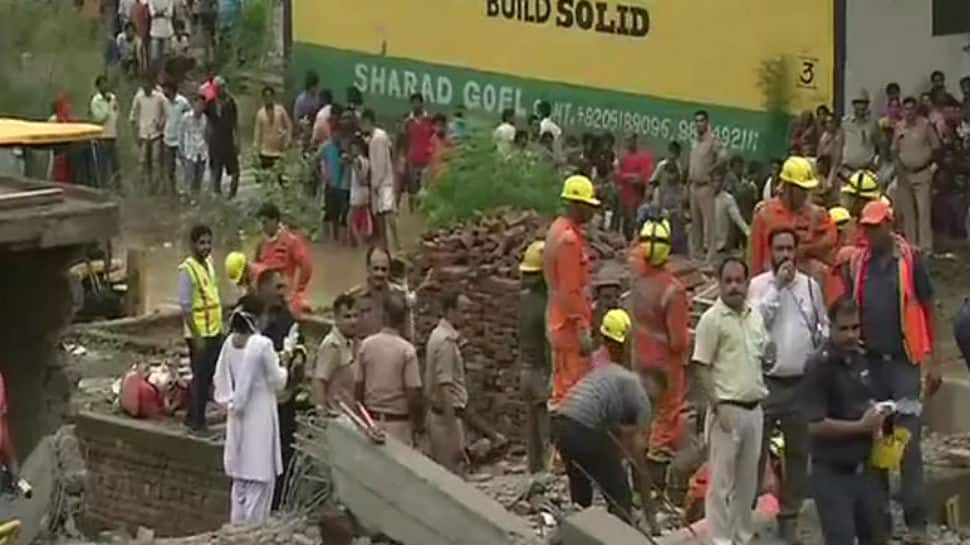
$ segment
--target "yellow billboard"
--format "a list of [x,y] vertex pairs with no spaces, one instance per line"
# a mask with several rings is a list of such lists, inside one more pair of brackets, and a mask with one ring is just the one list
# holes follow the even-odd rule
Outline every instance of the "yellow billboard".
[[575,0],[294,0],[294,40],[333,48],[588,87],[693,102],[755,110],[763,108],[766,99],[761,77],[765,63],[783,57],[788,60],[793,111],[831,102],[833,82],[833,2],[826,0],[628,0],[624,2]]

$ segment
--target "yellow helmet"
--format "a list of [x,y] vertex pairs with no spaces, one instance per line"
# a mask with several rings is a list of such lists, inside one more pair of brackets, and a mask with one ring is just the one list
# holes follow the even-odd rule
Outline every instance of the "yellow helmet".
[[526,249],[522,260],[519,267],[519,271],[525,273],[540,272],[543,268],[543,261],[544,241],[534,241]]
[[603,316],[600,332],[603,336],[619,343],[624,343],[631,329],[632,325],[631,319],[626,311],[622,309],[611,309]]
[[869,200],[874,200],[879,198],[881,194],[879,187],[878,179],[875,173],[870,170],[864,169],[853,173],[842,187],[841,191],[846,194],[851,195]]
[[593,184],[588,177],[580,175],[573,175],[565,180],[560,198],[570,201],[584,203],[593,206],[601,206],[601,201],[596,198],[595,189]]
[[804,189],[815,189],[820,183],[816,177],[812,163],[807,158],[796,156],[791,156],[783,164],[779,178],[784,182],[796,185]]
[[668,260],[671,250],[671,228],[668,220],[650,220],[646,221],[641,229],[639,239],[646,257],[650,264],[657,266],[661,266]]
[[829,209],[828,213],[829,213],[830,218],[837,226],[841,226],[851,220],[851,215],[848,209],[840,206],[836,206]]
[[247,257],[241,252],[236,251],[228,254],[225,260],[225,272],[230,281],[234,284],[239,284],[242,279],[244,273],[247,265]]

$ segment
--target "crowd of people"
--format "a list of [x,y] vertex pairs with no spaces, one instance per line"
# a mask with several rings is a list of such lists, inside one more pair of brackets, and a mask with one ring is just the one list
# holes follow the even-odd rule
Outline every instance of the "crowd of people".
[[[751,542],[751,511],[766,475],[768,443],[777,428],[784,438],[779,534],[789,543],[798,543],[797,517],[806,496],[814,496],[827,544],[882,543],[891,535],[888,471],[900,466],[902,502],[910,543],[926,543],[927,507],[920,445],[922,401],[940,386],[933,287],[924,259],[935,251],[933,231],[963,234],[970,141],[970,78],[961,79],[962,103],[947,92],[944,74],[934,72],[928,92],[909,98],[891,83],[881,118],[864,90],[851,100],[852,112],[840,122],[826,105],[795,120],[787,159],[772,160],[767,170],[730,152],[714,133],[708,112],[695,112],[693,142],[671,142],[660,161],[631,134],[618,149],[613,134],[566,134],[544,100],[520,128],[512,110],[505,111],[492,135],[497,154],[532,153],[550,160],[562,172],[564,213],[523,256],[519,344],[529,470],[550,469],[550,446],[555,446],[575,503],[590,506],[595,486],[618,518],[635,523],[633,492],[636,488],[647,524],[656,532],[656,503],[665,493],[669,463],[687,440],[683,412],[689,382],[706,412],[709,482],[705,506],[714,545]],[[294,325],[309,308],[305,293],[313,272],[304,240],[281,224],[281,211],[271,204],[259,209],[265,238],[253,258],[233,252],[224,270],[241,294],[224,332],[217,273],[211,259],[212,230],[202,225],[191,231],[192,252],[180,266],[179,297],[193,370],[186,423],[195,433],[204,433],[209,388],[228,411],[226,470],[233,482],[232,521],[258,522],[280,503],[280,476],[292,453],[293,389],[307,370],[320,410],[329,411],[339,402],[362,403],[389,435],[410,446],[424,446],[437,462],[459,475],[467,468],[464,430],[473,424],[461,348],[469,297],[453,291],[438,295],[439,322],[428,339],[416,339],[413,311],[425,285],[409,290],[403,264],[388,251],[398,246],[395,216],[405,196],[410,209],[465,133],[464,111],[429,113],[421,94],[412,95],[410,112],[399,126],[385,128],[354,87],[340,104],[312,72],[289,110],[267,86],[255,117],[253,147],[260,168],[273,171],[293,146],[315,167],[307,191],[320,201],[329,236],[340,243],[366,246],[366,282],[333,301],[335,323],[311,364],[295,346]],[[207,174],[215,194],[228,174],[230,198],[239,189],[239,109],[224,77],[212,77],[187,99],[173,82],[158,84],[151,66],[179,42],[163,21],[179,2],[133,0],[131,10],[147,10],[148,24],[124,20],[117,44],[121,65],[145,78],[129,109],[147,186],[158,193],[199,192]],[[590,277],[584,225],[597,220],[627,236],[630,290],[624,301]],[[707,262],[716,273],[720,294],[690,335],[688,292],[667,265],[677,253]],[[102,76],[89,109],[106,130],[98,146],[106,179],[116,178],[118,101]],[[881,450],[894,441],[906,442],[901,458],[887,463]],[[68,104],[58,104],[55,120],[74,120]],[[422,366],[415,343],[426,342]]]
[[[590,506],[589,480],[595,482],[615,515],[632,522],[631,489],[639,490],[646,523],[655,528],[655,500],[664,496],[670,459],[684,444],[686,431],[682,413],[689,380],[698,407],[706,408],[705,435],[709,455],[699,474],[708,474],[705,509],[713,544],[749,543],[753,539],[752,508],[770,479],[782,482],[773,490],[780,498],[779,535],[787,543],[799,543],[797,521],[805,497],[815,497],[826,544],[883,543],[892,535],[888,473],[899,467],[907,543],[926,543],[927,511],[921,447],[921,405],[940,385],[933,286],[921,253],[905,236],[894,231],[895,210],[867,170],[846,181],[851,232],[838,235],[826,209],[811,202],[812,192],[823,186],[811,160],[793,155],[784,161],[777,177],[777,194],[756,208],[749,256],[727,255],[716,262],[719,298],[699,319],[690,346],[688,302],[685,287],[666,267],[673,248],[673,226],[661,215],[647,215],[629,254],[630,291],[615,310],[586,271],[586,245],[581,226],[594,218],[602,205],[593,182],[581,174],[567,178],[562,192],[567,212],[551,226],[544,244],[545,333],[550,345],[552,438],[569,477],[573,501]],[[777,432],[783,438],[781,475],[769,469],[769,445]],[[523,301],[535,301],[535,289],[523,273]],[[594,332],[599,332],[603,349],[595,353]],[[525,436],[531,443],[542,440],[534,430]],[[611,349],[609,338],[627,347]],[[700,139],[693,148],[712,148]],[[624,459],[633,469],[631,477],[624,470]]]
[[[706,415],[709,479],[705,509],[715,544],[749,543],[754,534],[751,509],[766,479],[768,443],[777,428],[784,438],[779,531],[787,543],[798,543],[797,517],[805,497],[815,496],[826,544],[881,543],[891,534],[888,473],[899,466],[908,543],[926,543],[926,510],[921,445],[921,402],[939,387],[932,283],[919,250],[894,229],[894,207],[866,186],[851,208],[853,232],[828,245],[828,261],[808,241],[816,232],[799,225],[803,217],[830,218],[826,210],[810,203],[807,194],[821,185],[809,160],[793,155],[783,163],[778,179],[781,193],[761,206],[779,217],[788,212],[792,223],[774,225],[766,235],[764,262],[727,255],[716,266],[720,296],[699,320],[691,342],[688,291],[668,266],[675,238],[669,220],[651,215],[639,226],[629,251],[630,292],[624,297],[589,274],[584,226],[602,215],[603,204],[592,181],[583,175],[568,176],[560,193],[566,210],[550,227],[544,240],[529,245],[522,258],[519,346],[521,396],[527,409],[525,433],[530,471],[541,472],[559,464],[568,476],[572,501],[588,507],[598,489],[615,516],[635,524],[633,489],[641,496],[642,521],[657,532],[656,508],[666,492],[670,462],[687,439],[683,410],[689,383]],[[320,410],[331,413],[336,405],[362,403],[387,434],[408,445],[425,449],[439,464],[460,475],[468,468],[465,427],[474,425],[462,356],[462,330],[472,302],[460,291],[437,294],[438,324],[426,340],[423,365],[419,360],[413,312],[431,278],[411,292],[400,262],[379,245],[366,252],[366,282],[334,300],[335,325],[319,347],[315,363],[306,363],[306,351],[293,349],[301,289],[309,280],[295,235],[279,224],[279,210],[268,204],[261,212],[265,237],[255,258],[231,254],[224,269],[242,295],[230,319],[229,337],[224,341],[216,272],[210,258],[211,230],[201,226],[192,231],[193,254],[182,265],[180,295],[193,369],[187,424],[202,434],[208,387],[215,381],[216,401],[229,408],[226,470],[233,481],[233,521],[260,521],[279,500],[279,478],[291,455],[294,411],[289,391],[308,375]],[[242,447],[269,433],[280,437],[251,449]],[[907,448],[893,460],[893,443],[903,441]]]

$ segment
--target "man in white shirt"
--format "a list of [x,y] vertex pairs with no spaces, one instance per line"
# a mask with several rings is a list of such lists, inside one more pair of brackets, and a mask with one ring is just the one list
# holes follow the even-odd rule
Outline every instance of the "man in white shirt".
[[173,21],[175,13],[175,7],[174,0],[149,0],[148,5],[151,22],[150,23],[149,35],[151,39],[150,50],[150,61],[153,66],[157,66],[169,50],[174,33]]
[[185,113],[191,110],[191,106],[186,98],[178,92],[177,87],[174,83],[170,82],[163,85],[165,121],[163,133],[163,144],[161,150],[161,163],[163,174],[163,178],[167,184],[163,186],[168,195],[176,194],[176,177],[179,143],[181,132],[180,127]]
[[204,113],[206,104],[204,95],[196,95],[193,100],[192,110],[184,114],[179,129],[179,153],[182,159],[184,180],[184,185],[193,196],[197,195],[201,187],[208,161],[207,118]]
[[785,472],[781,490],[781,510],[779,516],[779,536],[788,543],[797,544],[797,519],[805,494],[807,466],[808,434],[807,421],[800,407],[799,391],[807,360],[828,335],[829,325],[823,292],[815,280],[798,270],[795,262],[798,239],[796,232],[790,228],[780,228],[771,233],[769,241],[771,250],[772,270],[756,276],[751,282],[749,293],[750,304],[761,313],[774,349],[775,359],[767,369],[764,379],[770,393],[764,404],[764,443],[758,476],[762,476],[772,432],[778,425],[784,436],[784,462]]
[[542,100],[537,103],[536,110],[540,118],[539,129],[539,137],[548,132],[553,138],[553,151],[557,157],[561,156],[561,142],[562,130],[556,122],[551,119],[552,109],[551,105],[548,101]]
[[98,186],[103,187],[113,187],[118,170],[118,164],[116,144],[117,130],[117,121],[119,109],[117,98],[114,93],[110,92],[110,85],[106,75],[99,75],[95,81],[97,91],[93,96],[89,107],[93,121],[102,125],[103,131],[96,144],[98,173]]
[[400,247],[397,230],[396,217],[397,199],[395,193],[395,175],[391,141],[386,131],[376,126],[376,116],[374,110],[366,109],[361,113],[360,128],[368,141],[369,151],[368,156],[370,163],[371,203],[375,218],[375,231],[383,244],[388,248],[388,240],[392,239],[395,250]]
[[132,123],[135,134],[137,134],[146,187],[151,188],[153,182],[154,160],[161,142],[165,119],[164,110],[165,97],[157,88],[153,78],[149,77],[144,80],[143,84],[134,95],[128,121]]
[[508,155],[512,150],[516,133],[516,128],[514,124],[515,111],[511,107],[502,111],[501,118],[501,122],[493,133],[493,140],[499,153],[503,155]]

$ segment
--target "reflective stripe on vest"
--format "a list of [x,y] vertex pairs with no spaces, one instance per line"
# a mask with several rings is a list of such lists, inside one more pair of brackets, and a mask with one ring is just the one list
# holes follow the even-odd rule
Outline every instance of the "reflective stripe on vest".
[[[927,320],[924,309],[915,292],[915,255],[910,245],[900,237],[896,237],[895,252],[897,258],[899,310],[901,322],[900,327],[903,337],[903,347],[910,362],[917,366],[930,354],[932,349]],[[860,308],[863,307],[864,282],[871,255],[870,249],[867,247],[859,249],[851,259],[850,268],[854,294]]]
[[222,332],[222,310],[217,285],[214,281],[215,274],[211,258],[206,260],[205,267],[193,258],[190,257],[184,260],[180,268],[184,269],[190,276],[193,285],[192,296],[192,309],[193,321],[198,332],[204,337],[214,337]]

